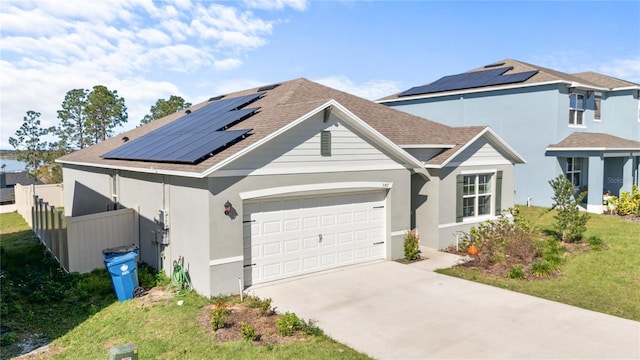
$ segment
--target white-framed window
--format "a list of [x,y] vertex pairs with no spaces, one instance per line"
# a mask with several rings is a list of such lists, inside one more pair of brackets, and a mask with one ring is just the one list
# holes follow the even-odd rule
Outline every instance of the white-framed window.
[[577,94],[573,93],[575,94],[570,94],[569,115],[569,125],[580,126],[584,126],[584,120],[583,120],[585,105],[585,94]]
[[492,180],[492,174],[477,174],[473,175],[463,175],[463,200],[463,218],[483,216],[492,214],[492,188],[491,184]]
[[582,186],[581,179],[581,175],[583,164],[582,158],[570,157],[572,158],[567,158],[567,164],[566,177],[573,183],[574,187],[578,188]]

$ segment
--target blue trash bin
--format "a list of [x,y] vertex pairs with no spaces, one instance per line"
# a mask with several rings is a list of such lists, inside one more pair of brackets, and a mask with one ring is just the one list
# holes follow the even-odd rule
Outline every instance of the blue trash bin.
[[135,293],[139,287],[137,267],[138,248],[131,248],[121,247],[119,248],[105,249],[103,252],[105,258],[104,262],[107,269],[111,276],[112,284],[119,301],[125,301],[133,298]]

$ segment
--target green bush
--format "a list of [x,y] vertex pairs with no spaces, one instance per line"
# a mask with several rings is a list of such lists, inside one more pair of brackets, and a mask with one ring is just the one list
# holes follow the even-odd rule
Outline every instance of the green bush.
[[273,313],[271,305],[272,301],[272,299],[271,298],[267,298],[262,300],[259,307],[261,316],[268,316],[272,314]]
[[546,260],[539,260],[531,264],[531,271],[533,275],[540,277],[550,276],[552,274],[557,270],[557,265],[550,261]]
[[256,331],[255,326],[251,324],[246,322],[242,322],[241,325],[241,330],[242,338],[245,340],[250,341],[254,341],[258,340],[258,335]]
[[226,323],[229,315],[229,311],[224,304],[217,304],[214,308],[212,312],[211,319],[212,329],[215,331],[226,327]]
[[317,326],[315,321],[311,319],[307,322],[301,320],[302,324],[302,328],[301,330],[305,335],[319,336],[323,335],[323,331]]
[[291,336],[297,331],[301,330],[304,326],[304,322],[294,313],[286,312],[285,314],[281,315],[276,324],[279,333],[284,336]]
[[557,213],[554,217],[556,221],[553,225],[560,241],[573,242],[580,241],[586,229],[586,224],[589,218],[589,213],[580,211],[579,205],[582,200],[587,194],[585,191],[576,196],[573,183],[564,175],[560,175],[548,182],[552,188],[554,192],[552,209],[556,209]]
[[592,251],[600,251],[604,249],[604,242],[600,237],[596,236],[592,236],[587,239],[587,243]]
[[509,270],[507,274],[507,277],[515,279],[524,279],[525,277],[525,273],[522,264],[517,264],[512,266]]
[[640,216],[640,191],[637,185],[632,185],[632,189],[631,193],[624,191],[620,194],[620,198],[613,196],[609,200],[613,208],[613,213],[617,215],[623,216],[628,215],[635,215]]
[[407,260],[415,260],[419,259],[419,238],[415,229],[406,232],[404,238],[404,255]]

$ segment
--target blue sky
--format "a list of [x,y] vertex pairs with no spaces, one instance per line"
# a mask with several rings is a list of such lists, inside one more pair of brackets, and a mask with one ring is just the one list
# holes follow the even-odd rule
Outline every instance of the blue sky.
[[232,91],[303,77],[370,99],[374,99],[507,58],[511,58],[566,72],[594,71],[640,83],[640,1],[328,1],[258,0],[236,1],[66,0],[16,1],[0,0],[0,149],[10,149],[7,139],[18,129],[27,110],[40,111],[43,127],[58,124],[56,113],[68,90],[104,85],[125,98],[130,122],[117,132],[134,128],[157,99],[178,95],[193,103]]

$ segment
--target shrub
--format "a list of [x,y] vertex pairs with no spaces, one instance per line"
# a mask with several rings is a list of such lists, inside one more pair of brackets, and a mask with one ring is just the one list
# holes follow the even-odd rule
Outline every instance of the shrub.
[[557,265],[555,265],[551,262],[546,260],[538,260],[540,261],[533,262],[531,266],[531,271],[533,275],[540,277],[548,276],[552,274],[553,272],[557,270]]
[[419,237],[417,233],[416,229],[405,232],[404,241],[404,255],[407,260],[417,260],[419,257]]
[[229,311],[225,305],[220,303],[215,305],[211,315],[211,319],[212,329],[215,331],[226,327],[226,323],[229,315]]
[[276,324],[279,333],[284,336],[291,336],[297,331],[302,329],[305,323],[294,313],[286,312],[285,314],[281,315]]
[[590,215],[585,212],[581,212],[578,205],[586,195],[585,191],[576,196],[573,183],[564,175],[560,175],[549,181],[550,186],[553,188],[554,192],[552,209],[556,209],[557,213],[554,217],[556,221],[553,226],[561,241],[572,242],[578,241],[582,239],[583,234],[586,230],[586,224]]
[[609,200],[613,207],[613,213],[617,215],[623,216],[628,215],[635,215],[640,216],[640,191],[637,185],[632,185],[632,189],[631,193],[624,191],[620,194],[620,198],[613,196]]
[[507,277],[515,279],[524,279],[525,277],[525,273],[522,264],[517,264],[512,266],[509,270],[507,274]]
[[315,321],[311,319],[307,322],[304,322],[304,320],[302,320],[302,327],[301,331],[307,335],[318,336],[319,336],[323,335],[323,331],[318,327],[317,326]]
[[604,242],[600,237],[596,236],[592,236],[587,239],[587,242],[591,250],[596,251],[600,251],[604,249]]
[[242,339],[250,341],[254,341],[258,340],[258,335],[256,331],[255,326],[251,324],[246,322],[242,322],[241,325],[241,329]]
[[508,209],[508,213],[513,216],[513,221],[507,216],[481,223],[476,227],[472,227],[469,233],[463,236],[460,248],[465,252],[472,244],[478,248],[478,253],[476,257],[476,263],[482,267],[486,267],[495,264],[504,262],[529,264],[538,254],[538,245],[534,239],[532,226],[520,217],[518,208]]
[[271,305],[272,301],[272,299],[271,298],[267,298],[262,300],[259,307],[261,316],[268,316],[272,314],[273,313]]
[[553,238],[550,237],[546,239],[542,248],[542,259],[550,263],[556,268],[564,262],[563,253],[567,251],[560,243]]

